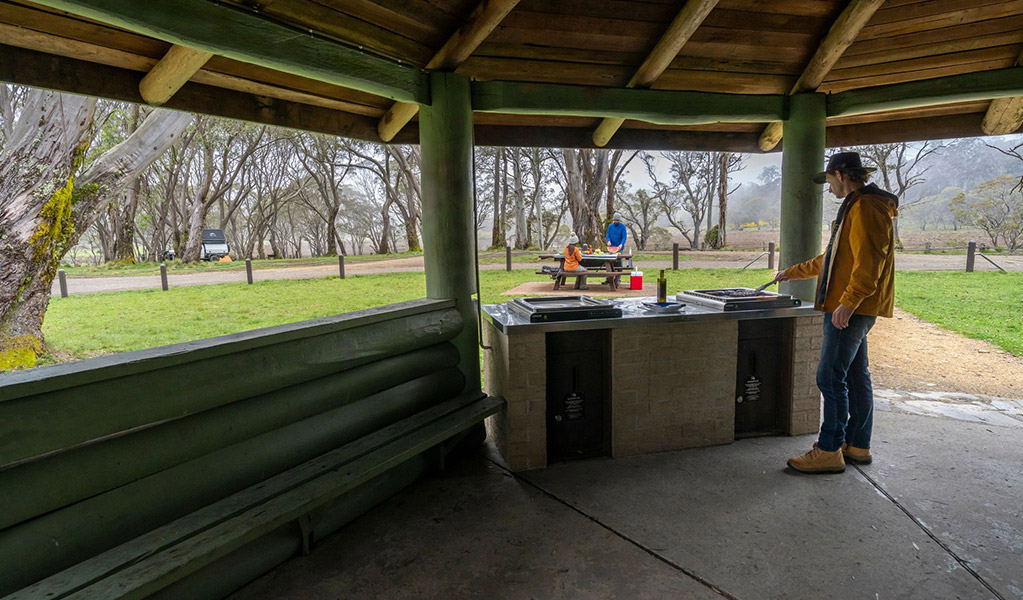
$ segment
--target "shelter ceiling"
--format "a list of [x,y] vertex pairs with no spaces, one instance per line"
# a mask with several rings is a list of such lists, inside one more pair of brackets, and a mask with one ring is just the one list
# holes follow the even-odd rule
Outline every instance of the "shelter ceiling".
[[[685,4],[677,0],[519,0],[455,70],[480,81],[495,80],[624,88]],[[816,90],[829,93],[1013,67],[1023,48],[1023,0],[887,0],[877,9]],[[844,0],[719,0],[650,87],[656,90],[788,95],[848,2]],[[166,55],[171,42],[35,3],[0,0],[0,76],[9,81],[139,102],[137,81]],[[167,104],[172,107],[377,140],[376,123],[394,103],[390,98],[247,61],[214,55]],[[456,31],[471,19],[480,0],[227,0],[223,3],[251,18],[279,24],[299,35],[308,34],[416,69],[423,69]],[[991,102],[975,100],[828,119],[828,145],[981,135],[980,122]],[[608,147],[687,148],[757,151],[757,139],[767,122],[660,125],[627,119]],[[601,119],[590,116],[476,113],[479,144],[593,146],[590,135]],[[394,141],[408,143],[418,136],[414,121],[404,127]]]

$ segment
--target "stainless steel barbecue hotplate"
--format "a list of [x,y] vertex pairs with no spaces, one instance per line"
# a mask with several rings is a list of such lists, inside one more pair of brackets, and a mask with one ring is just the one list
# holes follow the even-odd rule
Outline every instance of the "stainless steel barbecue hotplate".
[[681,302],[700,305],[724,311],[756,310],[800,306],[801,300],[786,294],[743,288],[706,289],[702,290],[687,290],[676,295],[676,299]]
[[520,298],[514,299],[507,303],[510,310],[528,318],[530,322],[545,322],[622,317],[622,310],[615,306],[613,302],[605,300],[599,300],[583,295],[578,296],[555,296]]

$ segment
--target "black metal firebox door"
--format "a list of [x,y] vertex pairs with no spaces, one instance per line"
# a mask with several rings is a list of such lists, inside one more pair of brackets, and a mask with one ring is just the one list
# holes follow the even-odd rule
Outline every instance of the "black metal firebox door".
[[609,411],[606,404],[609,399],[608,334],[607,330],[548,333],[546,337],[547,357],[547,446],[548,462],[571,458],[579,458],[609,455],[610,440]]
[[787,401],[790,396],[788,381],[791,358],[791,319],[758,319],[739,321],[735,411],[735,436],[740,437],[780,433],[784,431],[783,423]]

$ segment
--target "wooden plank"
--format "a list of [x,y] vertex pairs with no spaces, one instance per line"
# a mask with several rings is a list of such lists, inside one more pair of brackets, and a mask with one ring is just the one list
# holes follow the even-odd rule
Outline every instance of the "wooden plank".
[[818,17],[834,17],[843,6],[843,2],[836,1],[818,1],[808,2],[804,0],[721,0],[719,6],[723,8],[775,14]]
[[834,94],[865,89],[875,86],[897,85],[903,83],[915,83],[959,75],[980,74],[987,71],[997,71],[1007,68],[1012,64],[1012,60],[1000,59],[995,60],[945,66],[927,70],[913,71],[831,82],[827,82],[820,87],[820,91]]
[[[462,64],[477,47],[500,23],[517,4],[519,0],[482,0],[464,24],[454,32],[444,45],[437,52],[426,66],[430,70],[450,71]],[[418,110],[418,105],[411,103],[403,103],[399,102],[390,108],[381,119],[378,125],[378,132],[382,141],[390,141],[415,115]]]
[[385,29],[417,42],[428,48],[435,48],[443,44],[448,34],[459,26],[462,20],[428,2],[376,2],[369,0],[345,0],[341,2],[334,0],[312,0],[323,6]]
[[[877,25],[869,25],[864,28],[860,36],[860,40],[869,40],[889,36],[905,34],[997,18],[1016,16],[1023,13],[1023,8],[1017,0],[1011,0],[995,4],[973,7]],[[930,3],[921,3],[923,9]]]
[[[875,13],[868,26],[872,26],[923,19],[961,10],[966,6],[963,0],[913,0],[897,1],[891,0]],[[969,0],[968,5],[972,8],[1000,4],[1005,4],[1007,0]]]
[[474,82],[472,86],[473,110],[481,112],[497,112],[507,114],[549,114],[627,118],[662,124],[691,125],[722,121],[741,122],[760,122],[783,117],[786,109],[784,95],[767,96],[755,95],[657,91],[641,89],[598,88],[552,84],[524,84],[500,81],[496,82]]
[[828,117],[835,117],[938,105],[1023,95],[1023,66],[981,72],[977,72],[912,82],[878,86],[843,92],[831,95],[828,100]]
[[978,26],[965,26],[950,29],[962,29],[962,33],[949,32],[945,29],[937,31],[946,32],[947,40],[937,33],[929,33],[921,37],[920,43],[908,43],[903,46],[889,45],[869,52],[858,49],[856,54],[851,53],[856,44],[836,64],[835,69],[840,69],[872,64],[918,58],[928,56],[981,49],[1018,43],[1021,37],[1019,32],[1023,27],[1023,16],[1009,19],[1000,19],[991,23],[999,23],[998,30],[979,32],[974,36],[969,30],[982,28]]
[[251,14],[264,15],[296,30],[326,37],[352,45],[385,57],[422,67],[430,53],[430,46],[401,35],[388,29],[349,15],[312,0],[290,0],[283,2],[250,3],[243,0],[226,0],[232,5]]
[[831,148],[836,148],[870,144],[918,141],[970,137],[978,137],[983,135],[980,125],[982,114],[965,114],[923,119],[905,120],[890,122],[883,122],[828,128],[826,145]]
[[161,105],[173,96],[214,54],[178,45],[173,45],[164,56],[142,79],[139,85],[140,94],[147,103]]
[[991,102],[985,100],[940,105],[875,113],[827,118],[827,127],[836,127],[859,124],[939,117],[953,115],[983,113]]
[[470,397],[460,397],[428,409],[307,462],[277,476],[244,490],[134,539],[111,550],[67,569],[16,593],[5,600],[22,600],[49,595],[56,599],[81,590],[94,582],[122,571],[125,567],[170,548],[182,541],[259,505],[268,499],[277,497],[318,477],[326,471],[338,468],[398,441],[419,430],[469,405]]
[[[607,148],[615,149],[678,150],[746,152],[758,152],[755,134],[736,132],[674,131],[661,129],[649,131],[623,128],[608,144]],[[575,127],[519,127],[481,126],[475,128],[474,138],[478,146],[505,146],[559,148],[596,148],[592,140],[591,129]]]
[[[672,21],[667,29],[625,86],[629,88],[648,88],[667,68],[683,46],[717,4],[717,0],[689,0]],[[624,122],[625,117],[604,118],[593,133],[594,144],[602,148]]]
[[39,0],[41,4],[99,20],[169,42],[207,51],[224,56],[402,101],[425,102],[430,100],[423,72],[312,35],[297,32],[290,28],[227,6],[200,0],[179,0],[173,4],[155,3],[138,3],[131,0]]
[[725,90],[737,94],[784,94],[785,90],[791,85],[792,77],[777,75],[763,75],[751,73],[718,72],[706,71],[667,69],[651,88],[661,90],[684,90],[714,92]]
[[500,410],[505,401],[487,396],[405,435],[399,440],[373,450],[345,464],[197,534],[149,559],[129,566],[114,576],[106,578],[77,593],[67,596],[68,600],[107,599],[115,596],[125,600],[142,599],[255,539],[318,508],[326,505],[343,494],[466,429]]
[[[890,77],[903,73],[933,70],[952,66],[993,61],[1005,61],[1004,67],[1012,66],[1015,58],[1019,53],[1019,43],[1014,43],[1010,45],[1000,46],[969,51],[935,55],[905,60],[896,60],[841,69],[835,69],[830,72],[824,83],[827,85],[859,78]],[[1017,34],[1017,38],[1023,39],[1023,35]]]

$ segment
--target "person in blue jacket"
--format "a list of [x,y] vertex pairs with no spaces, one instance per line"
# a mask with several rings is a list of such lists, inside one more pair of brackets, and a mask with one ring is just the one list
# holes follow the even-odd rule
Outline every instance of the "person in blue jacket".
[[609,252],[615,253],[623,251],[627,238],[627,228],[621,221],[621,214],[616,212],[612,218],[612,222],[607,229],[606,240]]

